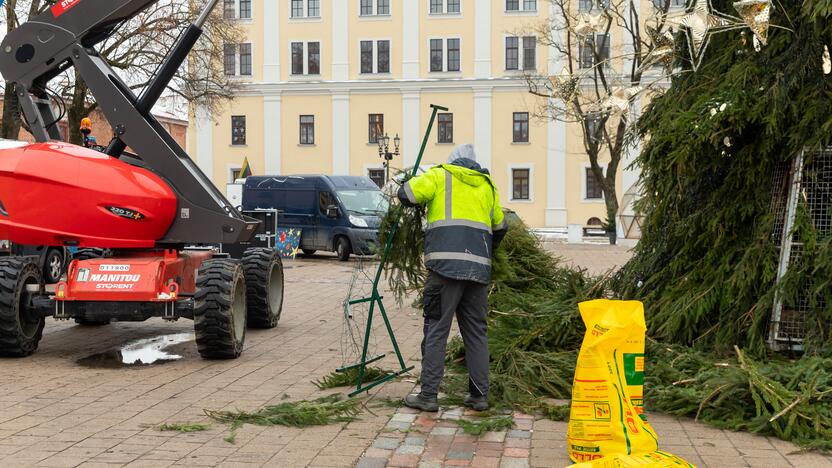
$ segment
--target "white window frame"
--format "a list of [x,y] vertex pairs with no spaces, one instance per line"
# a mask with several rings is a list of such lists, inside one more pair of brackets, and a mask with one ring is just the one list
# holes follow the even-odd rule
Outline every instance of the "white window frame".
[[[358,74],[364,76],[387,76],[392,74],[392,64],[393,42],[392,38],[363,38],[358,40]],[[361,43],[369,41],[373,43],[372,66],[372,72],[361,72]],[[388,72],[378,72],[378,42],[385,41],[389,42]]]
[[[431,0],[427,0],[427,6],[428,18],[459,18],[463,16],[464,6],[464,0],[459,0],[460,5],[459,12],[448,12],[448,0],[442,0],[442,12],[436,13],[431,12]],[[413,0],[404,0],[407,1],[415,1]]]
[[[363,172],[364,176],[365,176],[369,178],[369,174],[370,170],[379,170],[383,171],[385,170],[384,166],[380,165],[364,165]],[[389,180],[385,180],[385,184],[389,182]],[[391,174],[391,179],[395,178]],[[378,146],[374,144],[373,146]]]
[[[324,4],[324,0],[319,0],[319,16],[308,16],[309,7],[308,0],[302,0],[303,4],[303,10],[304,16],[296,17],[292,16],[293,12],[292,7],[292,0],[289,0],[288,5],[287,17],[289,21],[302,22],[317,22],[322,21],[323,16]],[[269,1],[277,1],[275,0],[266,0]],[[338,1],[345,1],[343,0],[335,0]]]
[[[504,34],[503,39],[503,67],[505,72],[510,73],[521,73],[525,71],[536,71],[539,65],[538,42],[538,38],[536,35],[516,36],[509,34]],[[535,37],[535,62],[536,67],[528,70],[524,68],[525,62],[525,50],[523,46],[523,37]],[[518,38],[518,69],[510,69],[506,68],[507,56],[507,42],[508,38]]]
[[372,0],[372,8],[373,12],[370,14],[361,14],[361,0],[356,0],[358,16],[361,19],[371,19],[375,18],[380,19],[388,19],[392,16],[393,10],[393,0],[389,0],[389,12],[386,14],[378,14],[378,0]]
[[[580,197],[581,203],[588,204],[601,204],[605,203],[605,196],[602,191],[602,198],[586,198],[587,192],[587,182],[586,171],[591,168],[591,164],[587,162],[582,165],[581,170],[581,192]],[[598,164],[605,174],[607,169],[607,164]]]
[[[671,0],[668,11],[676,11],[687,8],[686,7],[686,2],[683,0],[681,5],[674,5],[674,0]],[[651,0],[652,5],[654,10],[656,11],[660,11],[660,7],[656,4],[655,0]]]
[[241,0],[234,0],[235,4],[235,17],[232,19],[244,23],[249,23],[254,21],[255,15],[255,8],[256,0],[251,0],[251,18],[241,18],[240,15]]
[[598,65],[594,62],[595,58],[593,54],[593,62],[591,67],[583,68],[582,44],[581,39],[586,36],[592,36],[593,40],[593,53],[598,44],[597,40],[599,36],[607,36],[608,57],[603,58],[603,65],[606,70],[611,69],[612,65],[613,37],[611,32],[603,33],[594,32],[586,35],[579,35],[577,41],[577,57],[578,63],[576,64],[578,69],[583,70],[590,70]]
[[[507,167],[508,184],[507,191],[508,196],[507,200],[509,203],[524,204],[530,204],[534,203],[534,182],[535,172],[533,163],[519,163],[515,164],[509,164]],[[514,182],[513,175],[513,171],[517,169],[529,171],[529,199],[514,199],[513,186]]]
[[[255,54],[254,47],[255,47],[253,42],[242,42],[234,44],[235,48],[235,66],[234,75],[225,75],[228,79],[235,80],[250,80],[254,78],[255,66],[254,60]],[[241,75],[241,45],[248,44],[251,48],[251,74],[247,75]]]
[[[464,66],[463,58],[464,46],[464,42],[462,37],[445,37],[433,36],[427,38],[427,70],[429,74],[439,74],[458,75],[462,74]],[[459,40],[460,65],[459,70],[451,71],[448,70],[448,41],[454,39]],[[431,71],[431,40],[442,40],[442,71]]]
[[544,0],[537,0],[536,4],[536,8],[533,10],[525,10],[525,0],[519,0],[518,10],[509,10],[506,8],[507,0],[501,0],[503,3],[504,14],[509,15],[537,15],[540,9],[539,6],[541,1],[546,1]]
[[[232,184],[236,182],[234,178],[233,177],[233,172],[236,171],[241,171],[242,167],[241,165],[237,164],[227,164],[227,169],[226,173],[227,179],[227,183]],[[241,146],[234,146],[238,148]]]
[[[307,78],[320,79],[323,75],[323,41],[319,39],[310,39],[306,40],[296,39],[290,39],[288,42],[288,49],[287,53],[288,61],[288,75],[290,79],[309,79]],[[303,43],[303,74],[292,74],[292,43]],[[319,46],[319,65],[320,69],[318,74],[309,74],[308,70],[309,60],[309,54],[308,43],[318,42]]]

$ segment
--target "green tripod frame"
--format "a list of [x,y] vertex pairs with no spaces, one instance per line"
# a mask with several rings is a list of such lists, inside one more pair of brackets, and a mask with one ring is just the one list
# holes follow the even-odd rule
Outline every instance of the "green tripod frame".
[[[399,219],[393,225],[384,249],[374,278],[371,296],[348,301],[349,306],[362,303],[370,303],[363,344],[361,361],[357,363],[336,369],[336,372],[345,372],[352,369],[358,369],[358,373],[355,390],[348,395],[351,397],[360,394],[412,370],[414,366],[406,366],[395,336],[394,332],[383,304],[383,297],[379,293],[378,288],[394,239],[399,227]],[[363,380],[367,365],[384,358],[387,354],[381,354],[374,356],[368,357],[369,338],[372,330],[373,317],[376,305],[384,322],[400,366],[400,370],[365,385]],[[416,176],[436,118],[439,111],[448,111],[448,108],[436,105],[431,105],[432,113],[420,150],[411,174],[412,178]]]

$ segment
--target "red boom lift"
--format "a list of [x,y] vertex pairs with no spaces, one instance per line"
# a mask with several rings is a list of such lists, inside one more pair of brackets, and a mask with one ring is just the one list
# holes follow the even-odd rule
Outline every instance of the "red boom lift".
[[[151,114],[152,108],[201,35],[203,25],[219,0],[210,0],[199,16],[179,37],[141,96],[135,95],[94,48],[118,28],[159,0],[61,0],[48,10],[7,35],[0,46],[0,73],[14,85],[26,128],[35,136],[36,144],[0,140],[0,238],[31,245],[82,247],[81,256],[70,264],[66,281],[58,284],[53,294],[47,293],[38,267],[29,259],[20,257],[0,258],[0,356],[26,356],[36,351],[47,316],[100,326],[114,321],[144,321],[151,317],[193,318],[198,351],[205,358],[238,358],[243,348],[246,327],[272,328],[277,325],[283,302],[283,267],[274,249],[248,249],[241,262],[216,254],[210,244],[249,242],[260,222],[242,215],[233,207]],[[47,83],[70,67],[84,80],[117,134],[103,153],[62,142],[49,100]],[[128,144],[135,154],[125,153]]]

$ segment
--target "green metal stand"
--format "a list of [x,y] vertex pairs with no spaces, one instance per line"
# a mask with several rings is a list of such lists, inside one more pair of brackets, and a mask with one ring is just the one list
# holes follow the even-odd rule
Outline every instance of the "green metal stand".
[[[361,358],[360,362],[336,369],[336,372],[344,372],[358,367],[358,373],[355,390],[348,395],[351,397],[360,394],[412,370],[414,366],[406,366],[383,303],[383,298],[379,293],[378,289],[387,260],[399,227],[399,220],[396,220],[391,229],[374,278],[371,296],[349,301],[349,306],[370,302]],[[400,366],[400,370],[377,380],[365,384],[363,380],[367,365],[383,358],[387,355],[383,354],[368,357],[369,338],[372,331],[373,317],[376,307],[384,322]],[[412,177],[416,176],[436,118],[439,111],[448,111],[448,108],[435,105],[431,105],[432,113],[422,144],[411,175]]]

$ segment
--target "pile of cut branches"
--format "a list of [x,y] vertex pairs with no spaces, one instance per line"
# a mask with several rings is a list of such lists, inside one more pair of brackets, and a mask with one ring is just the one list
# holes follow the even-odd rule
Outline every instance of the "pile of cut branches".
[[[568,411],[555,400],[570,398],[577,354],[584,332],[577,305],[581,301],[612,296],[609,278],[591,278],[581,271],[565,267],[543,249],[536,237],[520,222],[513,222],[495,260],[490,297],[489,342],[492,358],[490,403],[498,409],[510,408],[536,412],[552,419],[562,420]],[[737,348],[730,353],[706,353],[686,346],[662,344],[648,338],[645,392],[647,410],[689,417],[724,428],[773,435],[811,448],[832,449],[832,359],[809,356],[796,360],[775,356],[750,356]],[[418,236],[421,228],[406,227],[406,223],[421,223],[419,216],[414,211],[407,216],[394,245],[389,271],[398,272],[400,278],[424,278],[424,267],[412,252]],[[441,390],[448,395],[441,403],[459,405],[468,385],[464,364],[464,347],[457,337],[449,344],[447,373]],[[405,292],[421,289],[421,280],[414,280],[395,290]],[[409,261],[401,266],[395,259],[405,258]],[[419,270],[405,273],[404,268]]]

